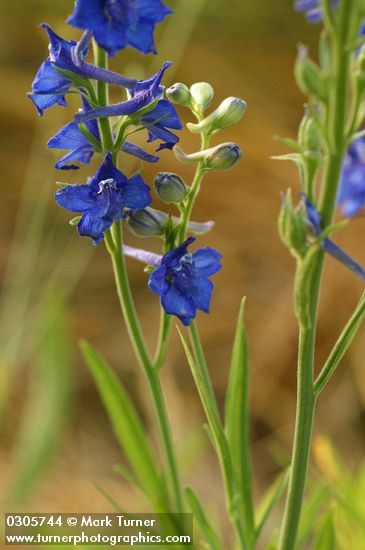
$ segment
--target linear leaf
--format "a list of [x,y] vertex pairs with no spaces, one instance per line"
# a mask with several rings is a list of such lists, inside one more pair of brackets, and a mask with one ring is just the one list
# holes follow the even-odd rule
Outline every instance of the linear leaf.
[[233,462],[236,468],[236,475],[238,482],[239,493],[242,497],[242,505],[247,530],[252,534],[254,527],[254,519],[252,489],[252,473],[249,444],[249,369],[247,336],[244,324],[244,317],[245,299],[243,299],[240,308],[236,328],[227,393],[225,404],[225,428]]
[[85,361],[93,377],[109,417],[118,442],[125,453],[136,476],[156,511],[164,512],[167,508],[167,497],[165,487],[162,483],[150,445],[143,425],[129,397],[122,384],[105,360],[86,341],[82,341],[80,345]]
[[268,490],[262,499],[257,511],[257,525],[255,529],[254,541],[257,541],[261,534],[262,530],[274,509],[284,492],[288,482],[289,476],[289,468],[285,473],[280,475],[274,482],[273,484]]
[[198,497],[191,487],[186,487],[185,492],[186,499],[196,522],[205,538],[204,541],[211,550],[222,550],[222,546],[219,538],[216,532],[211,525],[201,504]]
[[333,515],[333,510],[331,510],[324,519],[321,526],[319,530],[318,537],[313,548],[316,550],[334,550],[336,547],[336,538],[334,526]]
[[363,321],[365,316],[365,294],[364,292],[359,301],[357,306],[338,339],[327,360],[314,385],[315,394],[318,395],[324,388],[342,359],[349,348]]

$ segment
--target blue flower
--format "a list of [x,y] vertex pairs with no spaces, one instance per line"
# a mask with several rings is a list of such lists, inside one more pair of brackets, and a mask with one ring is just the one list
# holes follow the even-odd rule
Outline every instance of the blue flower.
[[157,139],[161,139],[164,143],[159,145],[157,151],[165,148],[172,149],[179,140],[180,139],[166,128],[181,130],[183,126],[173,105],[168,100],[159,100],[155,108],[147,113],[141,116],[139,120],[140,124],[148,128],[148,143]]
[[120,220],[124,215],[124,208],[135,210],[143,209],[151,203],[149,187],[145,183],[139,174],[133,176],[129,179],[113,165],[111,153],[107,153],[101,166],[87,184],[77,185],[69,185],[59,190],[55,195],[56,202],[65,209],[78,213],[83,213],[77,227],[81,236],[91,236],[94,245],[98,244],[103,238],[105,231],[110,228],[114,221]]
[[365,136],[357,139],[351,144],[346,154],[342,170],[339,192],[337,199],[337,203],[341,208],[343,215],[347,217],[351,217],[357,214],[365,205]]
[[[294,6],[297,11],[304,12],[307,20],[313,23],[318,23],[322,22],[323,16],[323,12],[320,6],[320,0],[295,0]],[[338,0],[332,0],[333,7],[336,7]]]
[[153,34],[155,25],[163,20],[166,16],[173,12],[160,0],[76,0],[74,12],[67,22],[76,27],[92,31],[96,41],[102,47],[111,55],[115,55],[117,51],[129,45],[144,53],[155,52]]
[[187,247],[194,241],[195,237],[190,237],[180,246],[164,255],[158,268],[151,274],[148,285],[151,290],[161,297],[161,303],[166,313],[177,316],[187,327],[196,316],[197,308],[209,314],[213,284],[208,278],[221,269],[221,254],[214,249],[208,247],[198,250],[191,254],[187,251]]
[[[72,122],[63,127],[59,132],[48,141],[48,148],[62,149],[71,150],[66,155],[56,162],[55,167],[62,170],[79,169],[78,165],[72,163],[76,162],[88,164],[95,151],[101,152],[101,143],[98,125],[96,121],[92,120],[85,124],[87,130],[90,134],[93,140],[89,140],[76,123]],[[144,161],[154,163],[159,160],[157,156],[151,155],[135,144],[125,141],[122,147],[122,151],[131,155],[135,156]],[[83,97],[83,112],[90,110],[90,106]]]
[[105,81],[105,82],[133,89],[137,85],[137,80],[132,80],[113,72],[95,66],[85,62],[84,60],[87,53],[90,36],[86,32],[78,44],[74,41],[67,41],[63,39],[58,35],[46,24],[42,24],[48,35],[50,41],[49,50],[49,57],[40,67],[32,84],[32,93],[28,95],[37,108],[39,114],[42,116],[44,110],[56,104],[66,106],[65,93],[74,85],[82,85],[84,79],[92,79]]
[[165,62],[159,71],[149,79],[138,82],[134,90],[131,91],[131,98],[120,103],[93,110],[86,113],[80,113],[75,116],[75,122],[80,123],[86,122],[95,118],[114,116],[132,115],[141,109],[152,103],[157,99],[162,99],[163,92],[163,88],[161,85],[161,81],[167,68],[171,66],[171,62]]
[[322,10],[319,6],[319,0],[296,0],[294,6],[297,11],[304,12],[306,17],[309,21],[314,23],[318,23],[322,21]]
[[[333,257],[342,263],[362,279],[365,280],[365,271],[360,264],[353,259],[330,239],[326,237],[320,240],[320,247]],[[307,197],[305,197],[305,204],[307,216],[307,222],[312,232],[315,237],[320,237],[323,230],[321,224],[321,217],[315,206],[311,203]]]

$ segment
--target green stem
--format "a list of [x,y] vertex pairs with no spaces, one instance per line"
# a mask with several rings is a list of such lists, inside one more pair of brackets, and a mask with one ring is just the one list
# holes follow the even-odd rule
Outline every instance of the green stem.
[[153,362],[155,370],[160,370],[163,366],[167,350],[168,343],[172,325],[172,317],[164,312],[163,308],[161,308],[160,321],[160,325],[157,345]]
[[[108,118],[98,118],[98,122],[103,146],[105,153],[113,150],[113,144],[114,142],[109,120]],[[104,82],[100,80],[97,83],[97,91],[99,106],[102,107],[109,105],[109,86]],[[102,68],[107,68],[108,62],[107,52],[96,44],[95,40],[93,40],[94,55],[96,64]]]
[[[105,242],[111,257],[114,271],[116,286],[121,307],[131,342],[138,361],[147,381],[156,413],[160,439],[167,465],[170,484],[174,497],[174,504],[178,512],[182,512],[183,508],[181,492],[171,433],[166,408],[159,377],[153,366],[144,338],[132,297],[124,256],[122,252],[123,241],[122,236],[122,230],[120,222],[114,222],[112,228],[105,235]],[[117,153],[114,149],[113,137],[110,123],[108,118],[100,118],[98,121],[100,130],[103,152],[113,151],[113,161],[117,167]],[[108,85],[102,81],[98,81],[97,85],[99,105],[108,105],[109,100]],[[107,68],[107,56],[105,51],[94,43],[95,60],[98,66]]]
[[130,288],[125,262],[124,256],[122,252],[122,242],[121,227],[119,222],[114,222],[111,232],[106,233],[106,245],[111,256],[114,270],[116,285],[121,307],[131,341],[138,361],[148,383],[157,417],[159,431],[165,457],[169,473],[170,483],[174,497],[174,503],[178,512],[183,510],[182,498],[172,440],[167,413],[158,372],[155,371],[148,353],[134,304]]
[[[187,234],[187,230],[193,208],[200,189],[201,183],[205,173],[202,162],[198,163],[193,180],[182,217],[181,225],[178,238],[178,245],[182,244],[186,238]],[[155,352],[154,361],[155,368],[158,370],[162,368],[165,358],[171,329],[172,317],[164,312],[163,308],[161,308],[160,315],[160,325],[157,348]],[[202,134],[201,145],[201,150],[206,149],[209,145],[209,136]]]
[[[179,233],[179,245],[186,239],[186,236],[188,225],[193,208],[200,189],[201,183],[205,173],[205,171],[203,168],[203,160],[198,165],[193,180],[186,203],[182,219],[181,226]],[[207,149],[209,145],[209,136],[203,133],[202,136],[201,150]]]
[[[311,294],[309,299],[310,323],[309,327],[301,327],[298,360],[298,373],[297,406],[294,441],[289,486],[281,532],[279,546],[279,550],[294,550],[303,500],[311,445],[312,428],[316,399],[314,391],[314,356],[318,306],[324,259],[324,251],[319,251],[312,258],[314,269],[310,284]],[[332,137],[328,147],[328,152],[324,174],[324,183],[320,199],[320,210],[324,228],[330,224],[333,217],[338,186],[346,143],[345,132],[349,85],[349,63],[350,53],[348,47],[351,24],[351,0],[344,0],[340,3],[338,35],[332,35],[335,42],[335,61],[333,89],[328,116],[328,135]]]

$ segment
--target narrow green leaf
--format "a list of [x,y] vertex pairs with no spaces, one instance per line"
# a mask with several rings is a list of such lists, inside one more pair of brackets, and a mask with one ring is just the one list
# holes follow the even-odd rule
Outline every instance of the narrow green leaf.
[[324,519],[320,528],[319,531],[318,537],[313,547],[313,550],[336,550],[336,538],[333,519],[333,510],[331,510]]
[[155,460],[143,425],[128,395],[120,381],[107,363],[94,349],[88,342],[82,341],[80,345],[85,361],[93,377],[119,443],[125,453],[137,479],[157,512],[167,512],[168,502],[165,485],[162,484]]
[[109,492],[102,487],[98,484],[94,482],[94,486],[99,493],[114,507],[116,511],[123,513],[125,512],[120,505]]
[[252,489],[252,472],[249,445],[249,369],[247,336],[244,324],[244,318],[245,298],[241,303],[237,323],[233,348],[227,394],[225,404],[225,430],[233,461],[236,468],[236,477],[238,481],[238,491],[242,499],[242,504],[246,527],[249,533],[253,533],[254,525],[254,519]]
[[289,469],[279,476],[268,490],[262,499],[258,508],[256,516],[256,527],[255,531],[254,540],[256,542],[260,536],[262,530],[270,516],[284,492],[288,482],[289,476]]
[[129,470],[129,469],[122,464],[114,464],[113,469],[116,473],[122,477],[124,481],[140,490],[143,490],[138,481],[135,477]]
[[342,359],[349,348],[363,321],[365,316],[365,293],[363,293],[354,312],[343,330],[329,356],[322,370],[316,380],[314,386],[315,395],[318,395],[324,388],[330,379]]
[[198,366],[193,357],[187,343],[178,326],[177,329],[191,370],[204,408],[208,422],[210,430],[214,439],[215,443],[222,437],[226,440],[226,438],[222,426],[217,405],[209,378],[205,370]]
[[9,499],[18,504],[25,500],[41,480],[47,470],[56,451],[67,420],[70,409],[71,385],[70,344],[66,328],[64,303],[53,295],[49,295],[43,307],[42,322],[40,329],[44,336],[32,367],[32,376],[29,388],[29,392],[22,418],[18,437],[16,442],[12,461],[14,465],[14,478],[11,484]]
[[186,487],[185,492],[186,499],[193,515],[194,519],[197,523],[204,537],[204,543],[206,543],[206,546],[212,550],[222,550],[222,546],[219,538],[216,532],[211,525],[201,504],[198,497],[191,487]]
[[228,444],[226,434],[223,428],[204,356],[195,325],[192,323],[190,329],[190,334],[196,361],[195,361],[189,348],[179,328],[177,328],[201,401],[203,406],[216,451],[219,459],[225,487],[227,502],[227,506],[231,519],[235,526],[240,542],[242,548],[248,550],[249,547],[248,534],[244,529],[241,521],[238,488],[236,482],[231,453]]
[[318,483],[313,489],[313,491],[308,498],[304,501],[304,505],[299,528],[297,544],[295,548],[299,550],[303,548],[312,536],[313,532],[313,527],[316,523],[318,517],[324,502],[328,501],[329,494],[325,484]]

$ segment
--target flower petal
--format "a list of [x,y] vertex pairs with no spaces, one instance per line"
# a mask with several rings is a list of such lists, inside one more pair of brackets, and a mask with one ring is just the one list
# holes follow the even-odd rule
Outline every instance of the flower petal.
[[365,280],[365,271],[362,266],[351,257],[331,240],[326,237],[321,243],[321,247],[329,254],[338,260],[342,263],[362,279]]
[[192,255],[194,266],[199,272],[200,277],[208,277],[218,272],[222,267],[220,261],[222,256],[218,251],[210,247],[206,247],[195,251]]
[[90,186],[87,184],[78,185],[80,184],[76,184],[74,185],[69,185],[59,190],[55,195],[55,199],[57,203],[64,208],[73,212],[82,212],[89,209],[93,208],[95,202],[90,192]]
[[158,162],[159,158],[158,156],[152,155],[148,153],[138,146],[137,145],[127,141],[125,141],[122,147],[122,151],[126,153],[136,157],[142,160],[147,162],[154,163]]
[[185,295],[180,292],[177,288],[171,285],[168,289],[163,295],[161,299],[161,303],[166,313],[173,315],[175,315],[182,321],[184,325],[188,326],[192,319],[196,317],[196,308],[192,300]]
[[139,174],[136,174],[129,179],[125,186],[123,186],[122,193],[123,200],[125,207],[129,208],[133,210],[139,210],[144,208],[149,205],[152,201],[150,193],[150,189]]

